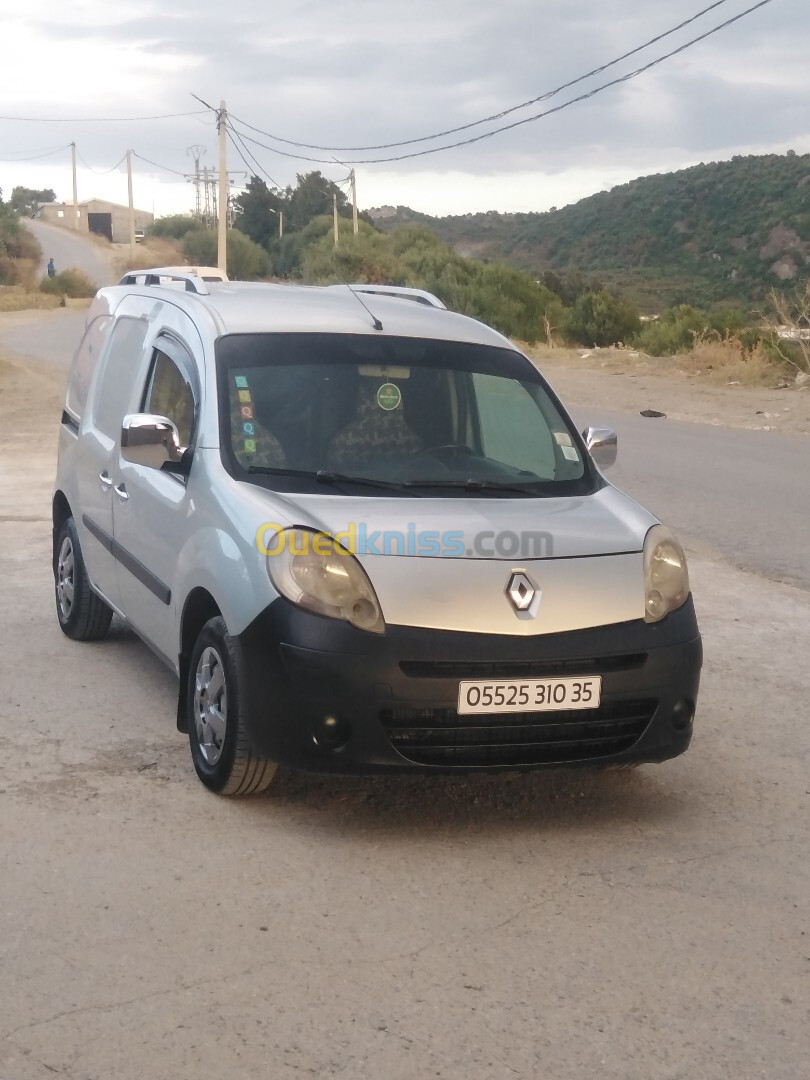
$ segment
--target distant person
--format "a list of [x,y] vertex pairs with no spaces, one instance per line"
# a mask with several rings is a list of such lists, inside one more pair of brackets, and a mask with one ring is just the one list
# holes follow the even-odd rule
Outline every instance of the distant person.
[[47,265],[47,274],[50,279],[56,276],[56,272],[54,260],[51,256]]

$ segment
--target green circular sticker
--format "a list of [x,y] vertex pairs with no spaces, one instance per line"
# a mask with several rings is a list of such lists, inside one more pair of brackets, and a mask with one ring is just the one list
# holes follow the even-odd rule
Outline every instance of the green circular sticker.
[[377,402],[380,407],[387,411],[391,411],[397,408],[401,401],[401,391],[394,383],[385,383],[377,390]]

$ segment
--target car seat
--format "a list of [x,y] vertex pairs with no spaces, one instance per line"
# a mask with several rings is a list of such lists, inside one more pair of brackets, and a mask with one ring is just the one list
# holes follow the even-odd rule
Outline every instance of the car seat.
[[327,468],[349,472],[364,468],[381,457],[401,456],[406,457],[420,452],[426,444],[406,422],[401,401],[395,409],[386,410],[380,405],[377,398],[380,382],[363,376],[358,387],[357,405],[352,419],[332,436],[326,450]]

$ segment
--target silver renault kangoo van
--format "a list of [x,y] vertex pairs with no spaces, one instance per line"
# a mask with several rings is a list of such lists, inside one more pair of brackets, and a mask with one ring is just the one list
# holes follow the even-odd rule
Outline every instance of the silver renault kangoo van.
[[62,630],[78,642],[103,638],[115,613],[179,676],[177,727],[188,734],[196,774],[215,793],[240,794],[264,790],[279,763],[310,770],[348,772],[492,770],[662,761],[684,752],[692,735],[702,654],[683,550],[669,531],[601,475],[617,452],[614,433],[590,428],[581,435],[536,366],[503,336],[417,290],[363,285],[314,288],[210,281],[169,268],[156,268],[98,292],[71,369],[60,431],[58,475],[53,501],[53,559],[57,616]]

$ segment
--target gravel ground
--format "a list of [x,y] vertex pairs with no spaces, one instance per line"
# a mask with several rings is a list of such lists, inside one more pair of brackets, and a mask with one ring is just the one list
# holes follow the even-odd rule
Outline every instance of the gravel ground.
[[61,636],[54,617],[50,568],[49,504],[61,394],[60,379],[37,367],[0,366],[0,739],[0,806],[3,834],[0,886],[0,1076],[3,1080],[276,1077],[414,1078],[595,1077],[619,1080],[798,1080],[808,1075],[810,993],[807,658],[810,654],[810,595],[710,559],[692,559],[691,571],[707,653],[694,746],[675,762],[625,772],[557,772],[470,778],[328,778],[283,772],[266,796],[244,801],[216,799],[195,781],[185,740],[174,728],[175,679],[120,625],[103,644],[79,645]]

